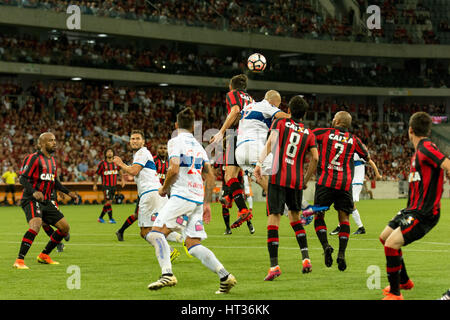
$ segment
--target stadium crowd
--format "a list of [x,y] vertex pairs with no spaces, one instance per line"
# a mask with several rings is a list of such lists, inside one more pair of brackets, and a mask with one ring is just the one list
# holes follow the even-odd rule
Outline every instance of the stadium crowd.
[[[162,1],[158,0],[149,1],[141,0],[74,1],[52,0],[0,0],[0,4],[19,6],[26,8],[44,9],[59,12],[66,12],[68,4],[76,5],[80,7],[82,14],[104,17],[147,21],[180,25],[195,26],[236,31],[315,39],[375,42],[414,43],[437,44],[439,40],[433,32],[430,20],[430,10],[421,3],[413,9],[405,4],[405,0],[387,0],[371,1],[370,4],[377,4],[381,6],[383,14],[383,23],[392,24],[401,24],[390,33],[385,33],[382,29],[366,33],[354,27],[355,13],[351,11],[340,20],[323,16],[312,6],[312,0],[282,0],[277,1],[259,0],[215,0],[211,1],[181,0]],[[431,29],[427,28],[417,37],[404,25],[430,25]],[[368,3],[364,0],[358,0],[360,7],[360,12],[364,13]]]
[[[221,56],[211,53],[199,54],[193,47],[191,51],[174,47],[170,48],[165,45],[157,47],[145,47],[141,44],[129,45],[120,45],[103,42],[96,42],[70,40],[63,34],[56,39],[40,40],[34,37],[26,35],[21,36],[2,34],[0,38],[0,60],[10,62],[36,63],[47,64],[124,70],[133,71],[193,75],[230,77],[239,72],[245,72],[247,52],[243,51],[238,51],[233,54],[225,54]],[[274,56],[269,58],[271,62],[263,75],[252,74],[248,76],[261,80],[296,82],[311,84],[347,85],[356,86],[399,87],[450,87],[450,65],[446,66],[442,62],[428,61],[423,69],[405,66],[400,69],[390,67],[388,63],[377,61],[370,62],[355,58],[344,63],[342,58],[338,56],[327,59],[327,63],[319,63],[320,56],[294,59],[284,59]]]
[[[220,128],[226,114],[224,102],[224,92],[219,93],[215,92],[207,93],[195,89],[114,87],[80,82],[51,82],[47,84],[35,82],[29,88],[25,89],[11,81],[5,81],[0,84],[0,167],[3,173],[10,164],[19,171],[24,155],[34,152],[36,140],[40,133],[48,129],[54,132],[58,140],[58,147],[56,157],[61,165],[59,174],[61,181],[90,181],[106,147],[112,146],[123,159],[130,161],[132,156],[127,143],[129,131],[135,128],[143,128],[148,139],[148,147],[155,155],[157,145],[168,141],[174,128],[173,120],[177,112],[184,106],[190,106],[194,109],[197,119],[202,119],[202,133],[211,128]],[[405,179],[409,168],[409,159],[411,152],[408,140],[405,122],[414,111],[423,110],[435,114],[445,114],[445,105],[404,105],[386,104],[382,122],[375,121],[379,118],[378,107],[344,101],[319,100],[310,98],[309,102],[312,111],[308,113],[306,124],[311,127],[320,127],[329,126],[330,116],[339,110],[346,110],[354,115],[353,130],[358,136],[362,137],[385,178],[389,180]],[[286,110],[287,97],[283,97],[282,109]],[[368,176],[372,174],[368,169]]]

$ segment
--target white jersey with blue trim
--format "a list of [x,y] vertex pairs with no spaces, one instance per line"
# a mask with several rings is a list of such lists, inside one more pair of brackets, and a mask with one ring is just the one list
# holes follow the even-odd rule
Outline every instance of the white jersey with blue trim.
[[136,182],[139,196],[149,192],[156,191],[161,187],[161,183],[157,174],[156,167],[151,152],[144,146],[137,151],[134,155],[133,160],[133,164],[137,164],[143,167],[141,170],[134,178],[135,182]]
[[352,183],[353,185],[358,184],[363,184],[365,176],[365,165],[366,161],[360,157],[356,152],[354,155],[354,175]]
[[202,204],[204,199],[204,192],[203,181],[201,173],[204,166],[209,160],[206,152],[202,146],[194,137],[191,133],[184,131],[180,131],[177,136],[168,141],[168,152],[169,160],[174,157],[178,157],[180,160],[180,166],[178,176],[176,180],[171,187],[170,194],[171,197],[178,197],[198,204]]
[[281,111],[280,109],[270,104],[267,100],[264,100],[259,102],[255,102],[248,105],[241,111],[241,118],[239,125],[237,140],[237,147],[242,143],[250,141],[256,141],[265,144],[267,139],[267,135],[271,126],[275,114]]

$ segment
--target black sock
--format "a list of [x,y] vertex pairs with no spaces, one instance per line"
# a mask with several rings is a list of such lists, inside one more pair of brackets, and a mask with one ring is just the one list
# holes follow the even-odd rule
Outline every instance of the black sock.
[[307,241],[306,233],[300,220],[295,222],[291,222],[291,226],[293,229],[295,233],[297,241],[301,251],[302,256],[302,260],[305,259],[309,259],[309,257]]
[[229,209],[223,206],[222,207],[222,213],[223,219],[227,229],[230,229],[230,220]]
[[343,256],[345,255],[345,251],[348,243],[350,230],[350,226],[348,221],[345,221],[340,223],[339,240],[339,256]]
[[119,230],[120,233],[122,233],[136,221],[136,219],[134,215],[130,215],[123,224],[121,228]]
[[24,234],[24,235],[22,240],[18,256],[18,259],[24,259],[35,238],[37,234],[34,230],[30,229]]
[[230,190],[229,193],[235,202],[237,206],[239,211],[240,211],[247,208],[244,197],[244,192],[243,194],[242,186],[237,178],[232,178],[227,182],[227,186],[228,186]]
[[400,282],[401,284],[405,284],[409,279],[409,277],[407,273],[404,261],[402,254],[402,249],[398,250],[401,262],[402,267],[400,271]]
[[384,246],[385,253],[386,259],[386,267],[388,278],[390,285],[390,292],[396,295],[400,295],[400,271],[402,267],[400,255],[399,254],[399,250]]
[[316,216],[314,220],[314,225],[316,233],[321,244],[324,250],[329,244],[328,245],[327,234],[327,228],[323,217],[320,217]]
[[57,230],[51,235],[50,239],[42,253],[49,255],[51,252],[62,240],[66,235],[67,234],[64,234],[58,230]]
[[268,233],[268,237],[267,242],[270,260],[270,264],[272,268],[278,265],[278,253],[279,241],[278,226],[274,225],[270,225],[267,227]]
[[46,225],[42,226],[42,227],[46,234],[50,237],[53,233],[54,231],[52,227],[48,225]]
[[106,209],[107,205],[105,204],[102,209],[102,211],[99,217],[100,219],[104,219],[103,218],[106,213]]

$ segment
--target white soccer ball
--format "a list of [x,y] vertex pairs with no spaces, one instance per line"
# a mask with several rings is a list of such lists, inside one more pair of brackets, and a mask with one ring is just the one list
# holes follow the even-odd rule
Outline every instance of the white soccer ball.
[[258,53],[253,53],[255,54],[250,55],[247,62],[248,69],[254,72],[263,72],[266,67],[267,63],[266,59],[262,54]]

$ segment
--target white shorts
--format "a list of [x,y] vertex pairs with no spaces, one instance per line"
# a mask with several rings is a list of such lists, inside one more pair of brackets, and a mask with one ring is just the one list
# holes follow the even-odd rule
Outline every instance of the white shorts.
[[352,187],[353,200],[354,202],[358,202],[359,201],[359,197],[362,190],[363,185],[361,184],[353,184]]
[[172,196],[167,202],[165,206],[161,209],[153,225],[155,227],[163,227],[164,225],[168,228],[174,231],[182,230],[183,237],[198,238],[201,240],[207,239],[207,235],[204,229],[203,220],[203,204],[199,204],[180,198],[176,196]]
[[161,197],[157,191],[154,191],[143,194],[140,198],[139,202],[138,221],[138,227],[152,227],[161,208],[167,203],[168,199],[167,197]]
[[[236,149],[236,154],[235,156],[237,164],[243,169],[246,174],[251,175],[253,174],[254,169],[263,149],[264,149],[264,145],[256,141],[247,141],[239,145]],[[262,171],[264,175],[271,175],[272,167],[273,156],[271,152],[266,158],[262,165]]]

